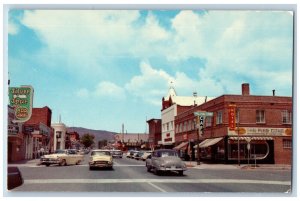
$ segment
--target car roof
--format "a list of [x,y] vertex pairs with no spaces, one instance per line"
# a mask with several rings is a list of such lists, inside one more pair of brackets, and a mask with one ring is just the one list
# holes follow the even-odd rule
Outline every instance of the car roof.
[[170,149],[160,149],[153,151],[156,152],[162,152],[167,151],[176,152],[176,150]]
[[101,151],[105,151],[110,152],[112,150],[100,149],[94,149],[96,150],[91,150],[97,152]]

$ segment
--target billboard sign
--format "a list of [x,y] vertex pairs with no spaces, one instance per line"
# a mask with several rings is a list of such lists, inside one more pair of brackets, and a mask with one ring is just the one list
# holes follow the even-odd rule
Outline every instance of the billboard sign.
[[33,96],[34,91],[32,87],[30,86],[22,86],[20,87],[9,87],[9,105],[13,107],[15,112],[15,118],[13,121],[14,123],[19,122],[25,122],[29,120],[31,116],[32,112]]
[[229,105],[229,106],[228,110],[229,109],[228,113],[229,117],[228,115],[229,123],[229,130],[234,131],[235,129],[236,124],[235,119],[235,105]]

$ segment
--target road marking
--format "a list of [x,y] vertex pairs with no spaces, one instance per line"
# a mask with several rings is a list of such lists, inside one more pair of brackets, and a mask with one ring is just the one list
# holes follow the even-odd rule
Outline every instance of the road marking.
[[165,190],[150,182],[147,182],[147,183],[157,189],[162,192],[168,192],[166,191]]
[[214,183],[212,184],[221,183],[225,183],[246,184],[258,184],[279,185],[291,185],[291,181],[275,181],[253,180],[243,180],[237,179],[239,180],[229,179],[45,179],[41,180],[37,179],[29,180],[31,179],[27,180],[23,180],[25,184],[45,184],[66,183],[74,183],[72,184],[79,183],[77,184],[84,183],[93,183],[97,184],[114,183],[199,183],[197,184],[204,183]]

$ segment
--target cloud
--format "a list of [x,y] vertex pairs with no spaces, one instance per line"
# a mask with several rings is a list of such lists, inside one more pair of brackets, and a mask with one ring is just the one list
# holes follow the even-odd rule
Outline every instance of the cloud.
[[8,34],[15,35],[17,35],[19,32],[19,26],[15,24],[15,23],[10,20],[9,19],[8,28]]
[[124,89],[111,82],[107,81],[102,81],[104,82],[100,82],[96,87],[95,92],[94,90],[94,94],[96,97],[107,98],[112,98],[118,100],[124,100],[126,97]]
[[[85,74],[102,78],[112,71],[109,67],[114,65],[119,58],[129,61],[134,59],[142,62],[135,67],[142,73],[134,76],[126,83],[125,89],[137,97],[142,97],[149,102],[154,103],[157,98],[161,99],[169,85],[170,80],[174,80],[176,87],[185,94],[189,94],[193,91],[201,91],[197,94],[208,95],[239,92],[241,82],[263,83],[270,86],[275,85],[282,89],[287,85],[291,86],[291,82],[286,82],[281,79],[270,79],[269,72],[275,77],[282,74],[292,78],[293,18],[288,12],[252,11],[209,11],[202,15],[192,11],[180,11],[171,21],[171,28],[169,29],[161,24],[158,16],[150,11],[143,22],[139,11],[131,10],[114,11],[106,10],[97,11],[45,10],[35,10],[33,11],[25,11],[22,21],[23,25],[33,30],[45,46],[41,53],[35,57],[43,61],[46,65],[50,65],[48,61],[54,59],[61,63],[72,73],[77,72],[80,76]],[[198,69],[198,75],[192,79],[187,76],[185,66],[181,66],[177,72],[173,70],[172,74],[166,69],[173,69],[172,64],[176,63],[179,66],[190,58],[197,58],[206,61],[205,66]],[[152,57],[166,61],[161,66],[155,63],[155,68],[146,62]],[[112,94],[109,90],[104,91],[104,82],[97,87],[97,94],[107,93]],[[122,91],[118,85],[111,82],[110,90]],[[60,68],[61,64],[52,64],[52,67]],[[273,81],[279,80],[279,84]]]

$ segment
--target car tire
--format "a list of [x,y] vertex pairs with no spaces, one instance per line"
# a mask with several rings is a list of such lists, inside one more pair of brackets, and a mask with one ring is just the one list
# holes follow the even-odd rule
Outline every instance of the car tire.
[[51,165],[49,164],[44,164],[48,167]]
[[81,160],[80,160],[76,162],[76,165],[79,165],[81,162]]
[[60,164],[60,166],[66,166],[67,164],[65,159],[63,159]]
[[182,171],[178,171],[179,176],[183,176],[183,171],[181,170]]
[[93,170],[93,166],[92,168],[90,165],[89,170]]
[[154,169],[153,173],[156,175],[160,175],[160,171],[155,168]]
[[151,172],[151,166],[146,165],[148,173],[149,172]]

